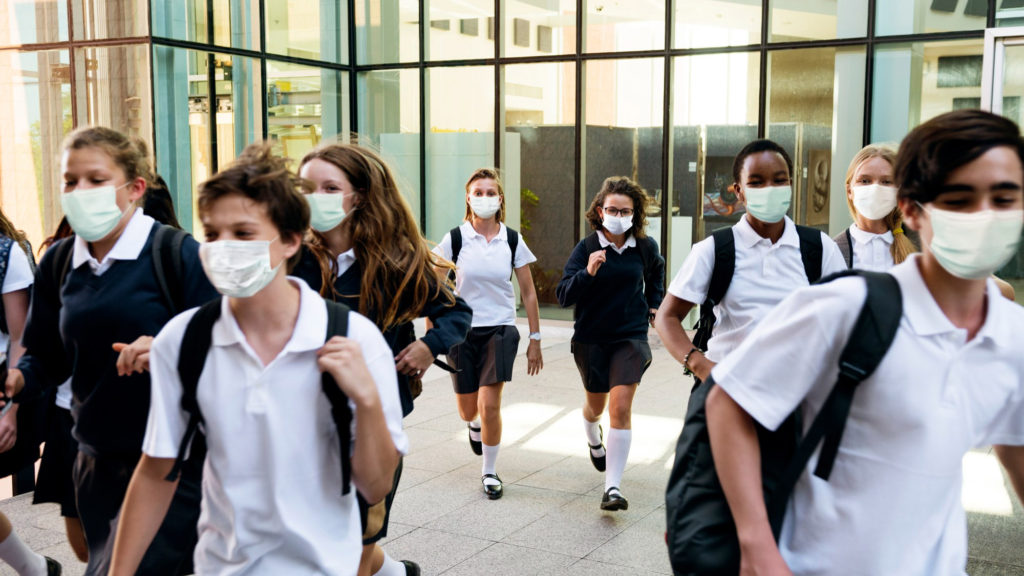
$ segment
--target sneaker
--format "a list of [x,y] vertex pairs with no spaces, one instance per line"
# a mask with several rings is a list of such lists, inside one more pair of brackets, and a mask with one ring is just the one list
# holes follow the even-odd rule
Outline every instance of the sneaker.
[[473,435],[474,431],[478,436],[481,432],[481,428],[478,427],[474,428],[471,423],[467,423],[467,427],[469,431],[469,440],[470,446],[473,452],[478,456],[482,455],[482,440],[473,440]]
[[615,511],[628,509],[628,502],[622,495],[618,487],[611,487],[604,494],[600,507],[602,510]]
[[405,566],[406,576],[420,576],[421,573],[420,568],[417,563],[408,560],[404,560],[400,562]]
[[[603,427],[598,426],[601,440],[597,445],[589,445],[589,455],[592,463],[596,470],[600,472],[604,472],[606,468],[606,451],[603,445]],[[600,455],[596,456],[594,451],[599,451]]]
[[57,561],[52,558],[44,556],[46,562],[47,572],[47,576],[60,576],[62,573],[62,565]]

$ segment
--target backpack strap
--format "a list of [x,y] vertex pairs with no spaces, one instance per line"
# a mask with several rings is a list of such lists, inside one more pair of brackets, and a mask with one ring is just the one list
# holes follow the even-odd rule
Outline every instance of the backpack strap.
[[183,284],[184,268],[181,253],[183,244],[187,233],[173,227],[161,224],[157,229],[152,240],[151,245],[155,276],[160,289],[166,303],[174,315],[184,310],[184,291]]
[[[9,260],[14,241],[6,236],[0,236],[0,288],[2,288],[5,281],[9,264]],[[0,332],[7,334],[6,312],[0,300]]]
[[462,236],[460,227],[455,227],[449,231],[451,243],[452,256],[451,260],[453,264],[457,264],[458,258],[462,248]]
[[864,278],[867,285],[867,296],[840,357],[838,380],[797,448],[796,453],[768,499],[768,511],[777,535],[784,515],[786,503],[794,487],[819,443],[824,440],[814,474],[827,482],[833,466],[857,385],[872,374],[881,362],[894,340],[902,315],[902,296],[898,282],[891,274],[852,270],[848,270],[828,276],[820,282],[827,282],[840,277],[857,276]]
[[519,235],[517,231],[506,226],[508,244],[510,249],[511,257],[511,268],[510,281],[515,273],[515,258],[519,240]]
[[601,245],[596,232],[593,232],[584,239],[585,248],[588,254],[592,253],[601,249]]
[[715,257],[712,273],[705,301],[700,308],[700,316],[696,328],[696,333],[693,340],[693,345],[701,350],[706,351],[716,320],[714,313],[714,307],[722,301],[731,283],[735,267],[735,241],[732,227],[718,229],[711,234],[714,239]]
[[182,388],[181,408],[188,416],[186,428],[173,467],[165,479],[172,482],[178,479],[188,449],[192,444],[199,426],[203,419],[197,399],[197,388],[212,341],[212,330],[221,313],[222,298],[217,298],[202,305],[188,323],[182,339],[177,368]]
[[833,237],[843,257],[848,269],[853,268],[853,253],[852,249],[853,243],[849,226],[843,232]]
[[820,279],[822,271],[822,263],[823,247],[821,237],[822,232],[814,228],[798,225],[796,227],[799,238],[801,257],[806,275],[810,284],[813,284]]
[[[331,375],[324,371],[321,381],[321,386],[331,405],[331,414],[337,428],[341,454],[342,495],[350,493],[351,475],[351,453],[352,449],[351,434],[352,413],[348,403],[348,398]],[[327,310],[327,329],[325,342],[335,336],[347,336],[348,332],[349,316],[350,309],[343,304],[325,299]]]

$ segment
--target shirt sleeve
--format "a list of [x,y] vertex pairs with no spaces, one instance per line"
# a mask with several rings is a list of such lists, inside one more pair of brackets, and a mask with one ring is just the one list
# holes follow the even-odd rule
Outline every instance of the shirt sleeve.
[[[403,413],[399,396],[395,364],[391,350],[380,331],[371,321],[358,313],[352,312],[349,318],[349,334],[358,340],[364,356],[364,360],[376,385],[381,402],[381,406],[391,438],[397,450],[403,455],[408,454],[409,444],[408,439],[403,429],[402,422]],[[356,413],[354,403],[350,400],[350,406],[355,416]],[[354,416],[352,431],[356,430]]]
[[516,253],[514,259],[514,268],[518,269],[529,264],[537,261],[536,257],[528,247],[520,234],[519,241],[517,245]]
[[150,379],[151,393],[148,420],[142,447],[144,453],[153,458],[176,458],[187,426],[188,414],[181,409],[182,385],[177,369],[177,365],[183,336],[188,323],[196,311],[190,310],[171,319],[158,334],[152,343],[150,355]]
[[21,245],[16,241],[14,241],[9,252],[7,271],[1,291],[5,294],[13,292],[27,288],[33,284],[33,273],[27,257]]
[[822,277],[841,271],[847,270],[846,262],[836,242],[822,232]]
[[754,419],[767,428],[774,431],[810,394],[831,390],[838,372],[838,360],[867,294],[865,282],[858,278],[848,278],[800,289],[785,299],[765,317],[739,347],[713,368],[712,375],[716,383]]
[[450,232],[445,234],[441,241],[432,251],[436,254],[450,261],[452,256],[451,239]]
[[714,237],[712,236],[694,245],[680,269],[668,287],[668,293],[680,299],[700,306],[706,298],[715,262],[715,254]]

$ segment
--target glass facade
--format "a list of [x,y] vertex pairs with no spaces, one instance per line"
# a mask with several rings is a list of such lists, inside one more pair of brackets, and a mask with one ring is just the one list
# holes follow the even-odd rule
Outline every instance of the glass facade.
[[[897,142],[915,125],[947,110],[981,106],[985,30],[1024,25],[1024,7],[1002,0],[640,0],[621,2],[601,0],[316,0],[9,0],[0,3],[0,182],[4,209],[37,243],[52,231],[60,217],[58,171],[60,141],[74,126],[103,123],[151,142],[159,172],[169,182],[182,222],[194,226],[194,192],[198,183],[227,163],[248,143],[268,138],[293,160],[324,141],[357,141],[376,147],[393,166],[404,193],[429,240],[436,241],[462,218],[464,182],[473,168],[496,165],[504,174],[509,226],[518,227],[540,260],[532,267],[546,315],[554,315],[554,288],[570,250],[588,229],[582,215],[605,177],[622,174],[638,180],[654,200],[647,232],[657,239],[674,275],[696,241],[737,220],[742,211],[729,191],[732,157],[749,140],[765,135],[782,143],[795,159],[793,219],[835,234],[850,224],[842,181],[850,158],[866,142]],[[1020,122],[1024,50],[1008,48],[1000,112]],[[1024,275],[1020,257],[1002,273],[1012,279]]]

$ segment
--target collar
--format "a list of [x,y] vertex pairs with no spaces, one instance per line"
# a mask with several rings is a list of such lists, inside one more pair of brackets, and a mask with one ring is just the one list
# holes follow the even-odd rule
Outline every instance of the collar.
[[[111,260],[137,260],[148,239],[155,220],[143,213],[142,208],[136,208],[133,214],[119,237],[112,248],[104,258],[104,262]],[[90,253],[88,243],[76,234],[72,257],[72,268],[77,268],[90,260],[96,261]]]
[[[478,237],[486,241],[486,237],[475,230],[471,222],[467,220],[460,226],[462,233],[464,239]],[[505,241],[507,244],[507,228],[504,223],[499,222],[499,231],[495,237]]]
[[338,255],[336,259],[338,272],[337,276],[340,277],[356,262],[356,256],[353,248],[352,248]]
[[[753,228],[744,214],[733,228],[736,233],[738,242],[743,248],[748,248],[752,247],[758,243],[764,241],[770,242],[770,240],[759,235]],[[791,246],[799,249],[800,246],[799,239],[794,223],[788,216],[784,216],[784,230],[782,235],[776,244]]]
[[[610,246],[614,247],[614,244],[607,239],[601,230],[597,230],[596,232],[599,243],[602,248],[606,248]],[[626,239],[621,251],[628,247],[636,247],[636,240],[633,234],[630,234]]]
[[851,236],[856,243],[866,245],[876,239],[880,239],[886,243],[891,245],[894,240],[892,232],[888,231],[882,234],[878,234],[862,230],[854,223],[849,229]]
[[[287,276],[288,281],[300,288],[300,304],[298,317],[291,337],[281,352],[302,352],[319,349],[324,345],[327,325],[326,302],[299,277]],[[229,346],[239,344],[249,346],[229,306],[229,298],[225,296],[221,298],[221,316],[214,325],[212,333],[212,344],[218,346]]]

